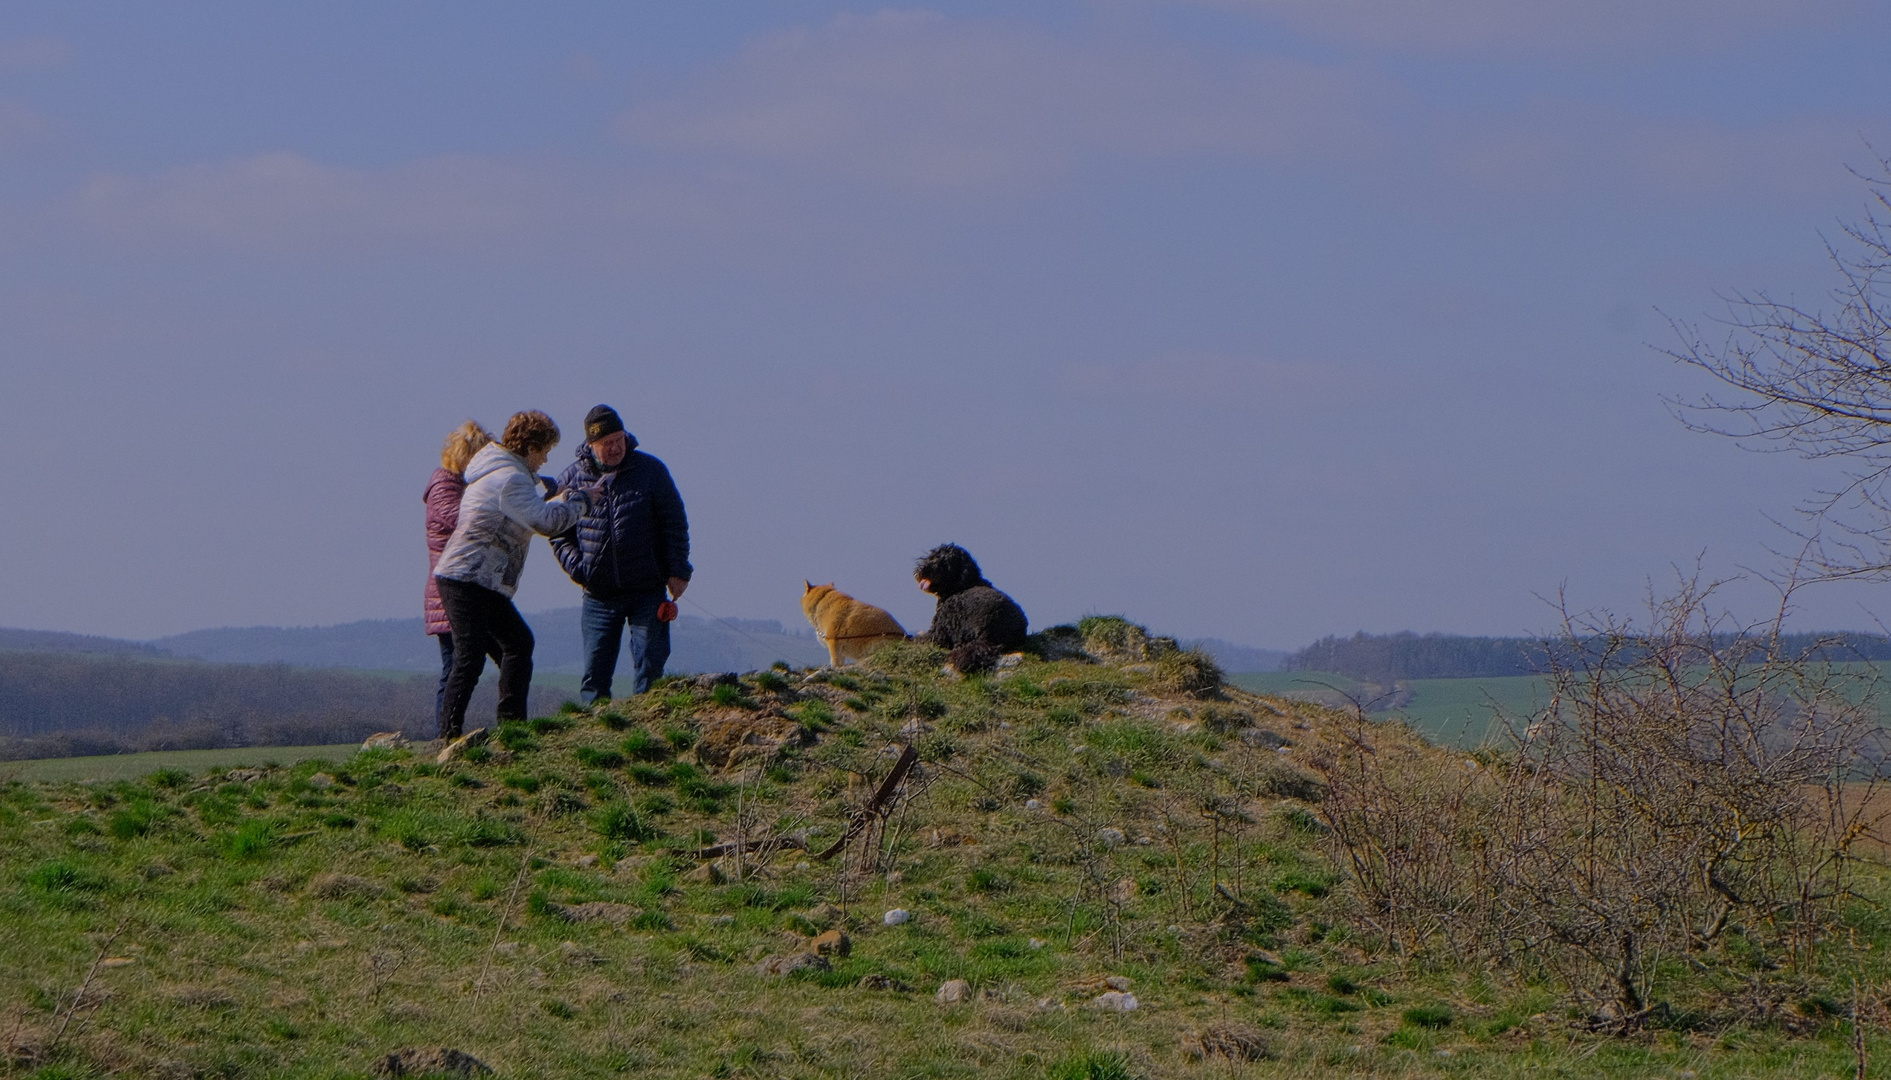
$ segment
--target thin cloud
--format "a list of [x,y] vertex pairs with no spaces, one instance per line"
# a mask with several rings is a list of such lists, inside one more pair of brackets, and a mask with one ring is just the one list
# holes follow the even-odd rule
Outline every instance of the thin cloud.
[[1183,3],[1231,10],[1281,22],[1305,34],[1348,45],[1392,52],[1564,54],[1600,50],[1709,52],[1783,30],[1830,23],[1861,10],[1859,0],[1800,0],[1794,4],[1770,0],[1432,0],[1423,4],[1409,0],[1178,0]]
[[1515,117],[1447,130],[1437,141],[1442,170],[1477,188],[1514,193],[1634,193],[1663,198],[1738,198],[1831,195],[1855,186],[1840,164],[1858,155],[1873,127],[1867,120],[1855,125],[1829,119],[1802,119],[1739,127],[1686,118],[1650,118],[1561,103],[1542,103]]
[[924,187],[967,189],[1034,182],[1094,159],[1220,156],[1278,163],[1358,159],[1372,141],[1368,105],[1383,88],[1361,71],[1269,57],[1209,61],[1184,49],[1160,44],[1069,40],[1019,25],[954,21],[929,13],[898,12],[837,18],[824,26],[781,33],[756,42],[732,60],[710,66],[675,97],[636,104],[621,119],[620,130],[632,143],[658,149],[717,153]]
[[55,68],[71,62],[73,51],[69,43],[57,37],[40,36],[0,40],[0,72],[39,70]]
[[523,163],[477,157],[430,158],[374,171],[324,164],[292,152],[279,152],[197,165],[148,176],[113,174],[91,177],[76,194],[76,214],[91,227],[107,235],[164,242],[179,238],[261,248],[318,248],[387,245],[462,249],[596,234],[599,229],[619,233],[625,228],[714,231],[740,200],[725,189],[655,182],[553,163]]
[[0,98],[0,149],[9,149],[44,138],[51,131],[51,125],[39,112],[16,100],[8,98]]
[[1290,403],[1305,405],[1341,399],[1375,386],[1383,387],[1389,371],[1350,363],[1177,353],[1129,361],[1066,364],[1056,369],[1051,378],[1052,386],[1063,395],[1138,405],[1162,403],[1192,407],[1217,407],[1244,410]]

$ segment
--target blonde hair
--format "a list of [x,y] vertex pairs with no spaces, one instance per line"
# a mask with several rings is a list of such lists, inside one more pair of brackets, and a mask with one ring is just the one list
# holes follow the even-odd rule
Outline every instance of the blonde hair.
[[494,437],[475,421],[467,420],[452,432],[447,438],[441,454],[441,466],[456,475],[462,475],[473,457],[480,449],[494,441]]

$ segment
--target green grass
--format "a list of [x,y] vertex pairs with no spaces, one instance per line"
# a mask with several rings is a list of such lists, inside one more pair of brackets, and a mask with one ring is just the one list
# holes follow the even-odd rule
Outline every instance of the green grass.
[[[806,684],[799,675],[746,680],[733,696],[763,709],[823,714],[825,731],[765,766],[710,770],[692,752],[715,692],[682,688],[528,726],[489,759],[440,768],[409,753],[328,748],[321,762],[267,748],[281,765],[252,780],[224,776],[225,762],[154,762],[137,774],[0,784],[0,1049],[45,1051],[21,1076],[190,1075],[275,1078],[364,1077],[375,1057],[405,1046],[456,1046],[508,1076],[1074,1078],[1590,1077],[1785,1077],[1850,1075],[1848,969],[1810,966],[1792,975],[1809,1005],[1784,1006],[1802,1025],[1733,1016],[1616,1039],[1585,1030],[1569,990],[1545,979],[1404,958],[1350,923],[1347,890],[1307,792],[1280,782],[1333,721],[1319,706],[1236,694],[1225,703],[1294,738],[1289,755],[1208,728],[1202,701],[1164,696],[1148,677],[1112,667],[1030,662],[1014,675],[944,681],[926,656],[896,647],[881,661]],[[916,711],[932,726],[920,794],[834,861],[817,860],[890,765],[900,729]],[[1222,1022],[1260,1029],[1274,1056],[1262,1062],[1188,1061],[1182,1037]],[[828,970],[770,977],[754,967],[832,925],[846,928],[853,949]],[[1857,969],[1872,987],[1890,982],[1891,920],[1860,904]],[[797,833],[807,844],[705,865],[692,852],[711,843]],[[1088,1008],[1106,976],[1130,980],[1142,1008],[1126,1014]],[[62,1044],[46,1049],[89,970],[88,1004]],[[954,977],[971,981],[974,1001],[942,1007],[932,995]],[[1875,868],[1860,884],[1880,904],[1891,887]],[[880,915],[897,906],[915,916],[889,927]],[[1203,808],[1228,807],[1211,834]],[[863,989],[868,976],[908,989]],[[1891,1054],[1875,1029],[1871,1052]]]
[[0,762],[0,780],[13,779],[24,781],[85,781],[134,779],[169,769],[197,773],[214,767],[225,768],[260,765],[272,762],[286,765],[313,758],[335,759],[350,756],[359,748],[357,743],[313,746],[260,747],[158,752],[5,762]]

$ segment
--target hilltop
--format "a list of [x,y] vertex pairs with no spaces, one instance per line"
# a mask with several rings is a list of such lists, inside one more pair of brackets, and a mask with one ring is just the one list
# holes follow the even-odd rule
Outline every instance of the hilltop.
[[[0,1046],[20,1073],[39,1075],[360,1077],[400,1050],[460,1051],[506,1076],[986,1076],[1072,1078],[1406,1074],[1506,1075],[1525,1065],[1558,1075],[1590,1071],[1799,1076],[1850,1064],[1843,1028],[1830,1012],[1800,1025],[1734,1024],[1623,1041],[1590,1032],[1549,983],[1406,958],[1357,928],[1324,818],[1322,771],[1362,737],[1356,716],[1224,686],[1212,661],[1118,619],[1039,636],[1038,650],[987,676],[955,677],[925,645],[890,645],[862,667],[672,678],[642,698],[506,726],[484,745],[380,747],[337,760],[100,784],[9,784],[0,789]],[[1462,771],[1462,760],[1393,725],[1373,730],[1374,752]]]

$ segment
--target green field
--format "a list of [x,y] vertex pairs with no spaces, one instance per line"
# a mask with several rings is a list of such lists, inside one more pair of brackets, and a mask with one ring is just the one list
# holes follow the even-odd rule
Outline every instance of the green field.
[[1234,674],[1229,681],[1253,692],[1305,700],[1345,709],[1355,700],[1383,719],[1402,718],[1432,742],[1462,747],[1475,746],[1503,734],[1498,715],[1523,716],[1542,706],[1547,695],[1542,677],[1528,676],[1470,679],[1428,679],[1411,681],[1412,698],[1396,709],[1372,709],[1372,704],[1385,690],[1335,673],[1298,671]]
[[[1348,708],[1356,701],[1380,719],[1402,718],[1429,740],[1446,746],[1471,747],[1502,737],[1504,729],[1499,717],[1526,717],[1547,705],[1548,687],[1543,676],[1428,679],[1410,680],[1411,699],[1395,708],[1374,707],[1387,689],[1335,673],[1304,671],[1229,674],[1229,681],[1252,692],[1304,700],[1336,708]],[[1836,664],[1840,672],[1891,679],[1891,662]],[[1881,704],[1891,705],[1891,694],[1879,691]]]
[[197,774],[215,768],[270,765],[286,766],[314,758],[344,759],[358,752],[358,743],[308,746],[274,746],[158,752],[5,762],[0,762],[0,781],[13,780],[26,782],[107,781],[138,779],[164,769],[179,769]]

